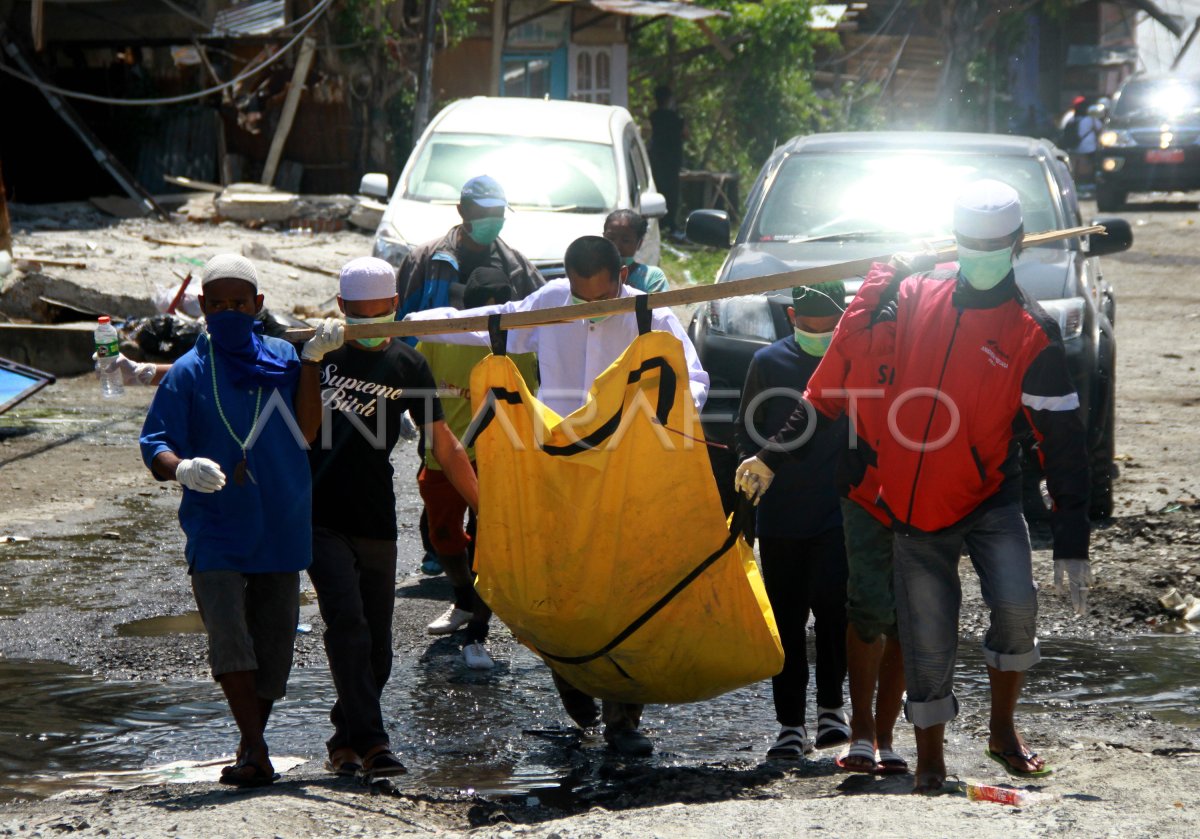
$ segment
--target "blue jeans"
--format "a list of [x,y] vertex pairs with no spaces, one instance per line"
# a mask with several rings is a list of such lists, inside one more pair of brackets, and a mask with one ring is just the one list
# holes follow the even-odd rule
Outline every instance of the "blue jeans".
[[1001,671],[1024,671],[1041,659],[1036,635],[1037,589],[1032,577],[1032,554],[1027,528],[1018,502],[988,510],[966,522],[931,534],[895,535],[894,577],[900,642],[903,652],[907,689],[906,716],[918,729],[947,722],[957,714],[958,704],[953,692],[953,677],[957,650],[961,589],[958,571],[961,549],[965,545],[980,581],[982,597],[990,612],[990,624],[982,645],[987,665]]

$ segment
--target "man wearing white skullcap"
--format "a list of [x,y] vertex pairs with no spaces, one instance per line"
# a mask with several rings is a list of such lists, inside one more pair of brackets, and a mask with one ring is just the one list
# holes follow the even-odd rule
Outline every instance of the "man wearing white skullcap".
[[241,734],[236,763],[224,768],[220,782],[237,786],[262,786],[276,780],[264,733],[274,702],[284,696],[291,667],[299,602],[299,572],[308,567],[311,555],[310,477],[305,449],[315,436],[322,417],[315,361],[341,343],[341,323],[331,319],[323,323],[299,353],[284,340],[262,336],[256,316],[264,306],[254,265],[237,254],[221,254],[204,265],[199,301],[205,317],[205,335],[166,371],[143,425],[140,441],[144,462],[158,480],[175,480],[183,490],[179,513],[192,588],[208,637],[211,672],[222,688]]
[[[991,617],[983,648],[991,689],[992,706],[986,755],[1017,777],[1042,776],[1051,771],[1018,734],[1013,717],[1025,671],[1040,659],[1036,630],[1037,600],[1028,532],[1022,514],[1018,433],[1030,427],[1037,439],[1051,499],[1056,573],[1066,569],[1073,579],[1077,612],[1085,609],[1084,587],[1090,577],[1088,503],[1090,486],[1085,432],[1057,323],[1017,286],[1012,265],[1024,234],[1019,196],[1009,185],[984,179],[965,187],[955,203],[954,222],[959,257],[957,270],[913,272],[919,259],[903,255],[872,267],[855,301],[874,310],[869,362],[877,366],[888,424],[876,441],[880,488],[876,504],[893,522],[896,609],[907,684],[906,717],[915,725],[918,757],[914,789],[920,792],[940,791],[947,775],[943,746],[945,724],[958,713],[953,687],[961,597],[958,569],[962,547],[967,546]],[[807,411],[801,409],[765,449],[739,466],[739,482],[754,498],[765,490],[786,454],[777,447],[810,431]]]
[[[337,774],[379,777],[403,773],[406,769],[390,748],[379,701],[391,669],[397,531],[391,453],[400,435],[401,419],[406,410],[420,426],[451,482],[474,510],[478,494],[476,477],[463,447],[447,427],[433,377],[424,358],[401,340],[383,337],[349,339],[344,347],[323,356],[320,377],[323,411],[321,429],[309,455],[313,486],[312,564],[309,570],[326,628],[324,642],[338,697],[330,715],[334,730],[327,742],[328,768]],[[349,261],[340,272],[338,303],[349,325],[394,323],[397,305],[395,270],[381,258],[365,257]]]

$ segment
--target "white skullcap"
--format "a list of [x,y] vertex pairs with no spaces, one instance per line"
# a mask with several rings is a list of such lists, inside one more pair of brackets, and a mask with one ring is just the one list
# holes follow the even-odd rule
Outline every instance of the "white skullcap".
[[358,257],[345,264],[340,273],[340,294],[343,300],[358,301],[391,298],[397,294],[397,283],[395,269],[385,260],[374,257]]
[[954,233],[974,239],[995,239],[1008,236],[1015,232],[1022,224],[1022,212],[1018,193],[1011,186],[995,180],[984,179],[969,184],[960,192],[955,204],[954,215]]
[[256,269],[250,261],[241,255],[229,253],[215,255],[205,264],[202,275],[201,288],[218,279],[229,278],[242,280],[251,284],[257,292],[258,286],[258,278]]

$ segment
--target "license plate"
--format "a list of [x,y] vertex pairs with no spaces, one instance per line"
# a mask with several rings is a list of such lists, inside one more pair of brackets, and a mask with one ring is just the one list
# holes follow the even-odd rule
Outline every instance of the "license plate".
[[1184,150],[1180,149],[1158,149],[1146,151],[1146,162],[1150,164],[1178,164],[1184,162]]

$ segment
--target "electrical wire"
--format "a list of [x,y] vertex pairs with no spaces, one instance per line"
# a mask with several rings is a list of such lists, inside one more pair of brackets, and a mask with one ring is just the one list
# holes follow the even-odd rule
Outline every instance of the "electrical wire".
[[[261,63],[245,71],[226,82],[197,92],[168,97],[133,99],[118,99],[65,89],[24,74],[4,63],[0,63],[0,72],[65,98],[81,100],[116,106],[139,106],[144,107],[177,104],[198,100],[236,86],[276,62],[295,46],[331,4],[334,0],[322,0],[319,4],[291,25],[308,18],[307,22],[278,52]],[[9,49],[16,49],[10,44]]]

